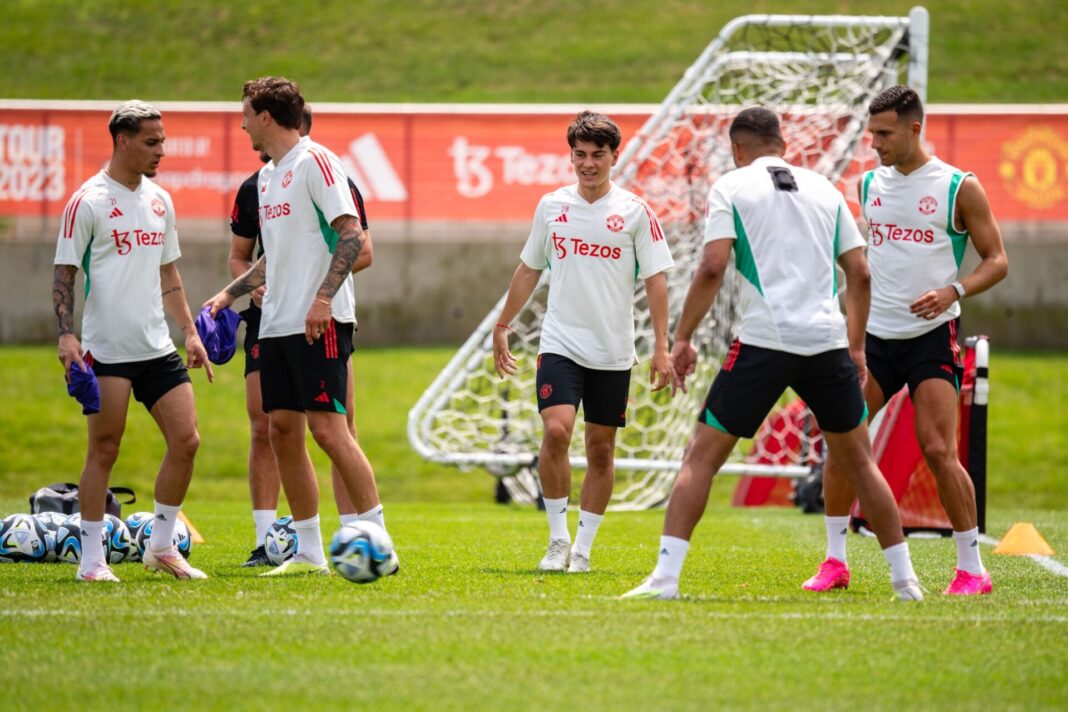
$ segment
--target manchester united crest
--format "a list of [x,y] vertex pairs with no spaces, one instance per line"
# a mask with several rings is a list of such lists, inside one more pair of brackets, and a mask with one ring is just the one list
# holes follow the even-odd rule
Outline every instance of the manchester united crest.
[[293,175],[292,170],[288,170],[284,175],[282,181],[282,187],[287,188],[291,184]]
[[151,207],[153,211],[157,216],[162,217],[165,215],[166,210],[163,201],[158,198],[153,198],[151,203]]
[[1042,210],[1049,209],[1068,197],[1068,142],[1050,126],[1037,126],[1028,129],[1016,138],[1002,145],[1002,158],[999,170],[1006,189],[1011,196],[1033,209]]
[[938,201],[932,196],[926,196],[921,198],[918,205],[919,212],[924,215],[930,215],[934,213],[938,207]]
[[619,232],[625,227],[624,219],[619,214],[614,214],[607,217],[606,224],[607,229],[613,232]]

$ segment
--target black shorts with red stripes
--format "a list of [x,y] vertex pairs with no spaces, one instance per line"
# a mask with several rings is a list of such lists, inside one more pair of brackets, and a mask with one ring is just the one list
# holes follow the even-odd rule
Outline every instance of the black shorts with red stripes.
[[578,408],[579,404],[583,405],[585,422],[619,428],[625,427],[631,370],[598,370],[585,367],[568,358],[556,354],[547,353],[538,355],[536,381],[539,413],[547,407],[565,404]]
[[907,385],[912,395],[921,382],[930,379],[940,379],[949,382],[959,391],[963,371],[958,336],[960,319],[956,318],[940,325],[920,336],[909,339],[883,339],[870,334],[866,334],[866,357],[869,374],[879,385],[886,401]]
[[833,433],[848,432],[866,421],[867,412],[855,366],[844,348],[807,356],[743,344],[735,340],[709,391],[705,404],[698,418],[699,422],[738,437],[751,438],[786,389],[791,387],[814,414],[821,429]]
[[168,355],[143,361],[118,363],[103,363],[97,360],[88,352],[85,357],[85,362],[92,367],[97,377],[118,377],[130,381],[134,398],[150,412],[157,401],[174,388],[184,383],[191,383],[187,369],[177,352],[173,352]]
[[333,318],[327,329],[319,339],[309,345],[304,334],[259,339],[260,353],[260,379],[263,410],[326,411],[344,414],[348,380],[348,364],[353,348],[353,323],[337,323]]

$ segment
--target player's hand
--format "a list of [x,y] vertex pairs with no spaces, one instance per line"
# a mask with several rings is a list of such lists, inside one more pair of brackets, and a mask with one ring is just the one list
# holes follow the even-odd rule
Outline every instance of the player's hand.
[[265,285],[254,290],[251,294],[251,300],[254,305],[262,308],[262,304],[264,293],[265,295],[266,287]]
[[671,394],[672,398],[680,388],[683,393],[687,393],[686,378],[694,373],[696,366],[697,350],[688,339],[676,339],[671,355],[674,370]]
[[507,375],[511,375],[515,373],[517,369],[517,363],[515,358],[510,351],[508,344],[508,332],[503,326],[495,326],[493,332],[493,345],[494,363],[495,369],[499,377],[503,379]]
[[849,351],[850,358],[853,362],[857,372],[860,387],[863,389],[868,379],[868,371],[866,365],[866,355],[865,350],[861,349],[856,351],[852,350]]
[[214,382],[214,376],[212,366],[207,355],[206,350],[195,329],[193,329],[186,334],[185,346],[187,357],[187,368],[194,369],[204,367],[210,384]]
[[675,376],[672,358],[665,345],[664,349],[655,351],[650,366],[649,382],[652,386],[651,391],[658,391],[669,385],[673,385],[675,381]]
[[59,336],[58,343],[58,358],[64,367],[65,377],[68,383],[70,380],[70,371],[72,363],[77,363],[84,372],[86,367],[81,354],[82,353],[80,343],[77,337],[72,332]]
[[230,307],[233,304],[234,298],[224,290],[218,293],[205,302],[201,307],[210,307],[210,315],[213,319],[222,309]]
[[932,320],[947,310],[959,298],[956,291],[951,285],[940,289],[928,291],[910,305],[910,312],[920,318]]
[[322,301],[323,298],[317,296],[314,300],[306,316],[305,329],[305,335],[307,343],[311,345],[323,335],[329,326],[331,321],[332,316],[331,305]]

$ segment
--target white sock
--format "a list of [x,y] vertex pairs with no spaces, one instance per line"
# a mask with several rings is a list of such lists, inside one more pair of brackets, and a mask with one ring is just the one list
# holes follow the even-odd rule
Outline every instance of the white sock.
[[97,563],[104,560],[103,521],[90,521],[82,519],[80,524],[81,556],[79,568],[83,571],[87,571]]
[[837,560],[846,563],[846,544],[850,516],[824,516],[827,541],[827,549],[826,556]]
[[256,536],[256,547],[264,545],[266,535],[270,527],[277,518],[277,509],[253,509],[252,513],[254,521]]
[[292,525],[297,537],[297,550],[296,555],[309,562],[322,565],[326,563],[320,527],[320,517],[316,515],[311,518],[292,522]]
[[339,514],[339,518],[341,526],[345,526],[354,524],[360,520],[360,516],[355,513],[350,513],[348,514]]
[[173,535],[181,506],[164,505],[157,501],[154,504],[155,517],[149,543],[149,548],[157,552],[169,549],[173,544]]
[[657,564],[651,576],[655,579],[662,579],[666,578],[678,581],[690,545],[688,541],[679,538],[667,536],[661,536]]
[[957,568],[975,575],[981,575],[986,572],[981,561],[978,537],[978,527],[962,532],[953,531],[953,536],[955,540],[957,549]]
[[555,499],[543,498],[550,531],[550,540],[564,539],[570,543],[571,540],[567,524],[567,517],[568,497]]
[[917,578],[911,562],[908,546],[906,542],[883,549],[883,553],[890,567],[891,583],[896,583],[911,579],[916,580]]
[[384,519],[383,505],[380,504],[370,510],[356,515],[356,519],[359,521],[369,521],[379,525],[384,530],[386,530]]
[[580,509],[579,514],[579,518],[573,550],[589,558],[590,551],[599,526],[605,515],[599,515]]

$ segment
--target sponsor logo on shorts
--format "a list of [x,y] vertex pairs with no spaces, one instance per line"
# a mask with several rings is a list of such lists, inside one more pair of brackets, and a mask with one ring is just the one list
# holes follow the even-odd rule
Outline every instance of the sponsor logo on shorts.
[[544,400],[549,398],[553,392],[553,388],[551,384],[543,384],[539,390],[539,397]]
[[251,353],[252,357],[258,359],[260,355],[260,346],[258,342],[252,346]]
[[325,391],[316,396],[314,400],[319,403],[324,403],[328,404],[331,403],[331,400]]
[[624,228],[625,224],[623,217],[617,214],[612,214],[606,220],[606,228],[612,232],[619,232]]
[[934,213],[938,206],[938,201],[932,196],[926,196],[921,198],[918,205],[919,212],[924,215],[930,215]]

